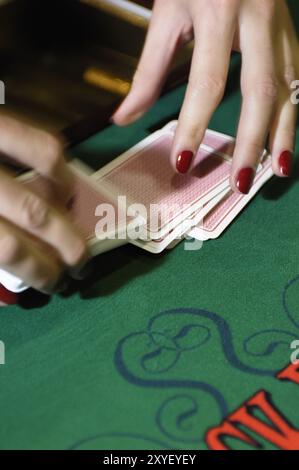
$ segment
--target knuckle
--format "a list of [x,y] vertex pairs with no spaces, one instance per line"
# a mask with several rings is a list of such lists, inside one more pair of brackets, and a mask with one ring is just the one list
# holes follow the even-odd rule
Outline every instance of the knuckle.
[[12,234],[4,234],[0,239],[0,265],[5,267],[13,263],[18,259],[19,255],[20,247],[18,239]]
[[257,83],[257,91],[259,96],[266,98],[273,99],[271,100],[276,100],[278,96],[278,84],[276,79],[273,78],[269,78],[265,80]]
[[275,76],[274,78],[272,78],[267,82],[265,82],[265,89],[264,91],[265,95],[272,99],[273,101],[277,101],[279,94],[279,89],[280,89],[278,81]]
[[49,209],[47,205],[44,201],[34,194],[28,192],[23,198],[21,205],[21,212],[24,222],[25,226],[29,228],[34,229],[40,228],[46,224],[48,217],[49,213]]
[[226,83],[226,79],[220,75],[208,74],[195,80],[193,79],[189,80],[189,85],[192,97],[196,97],[198,94],[207,93],[212,96],[217,100],[219,100],[222,98],[225,88]]
[[270,75],[260,79],[253,84],[249,87],[245,87],[244,94],[247,95],[253,95],[260,99],[265,100],[276,101],[278,97],[279,91],[279,86],[278,81],[275,76]]

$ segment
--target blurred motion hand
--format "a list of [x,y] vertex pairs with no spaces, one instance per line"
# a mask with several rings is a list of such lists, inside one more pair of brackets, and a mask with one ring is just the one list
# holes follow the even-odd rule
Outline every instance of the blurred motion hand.
[[[0,268],[20,278],[28,285],[43,292],[50,293],[58,290],[62,285],[63,273],[67,271],[74,275],[82,267],[87,258],[85,242],[81,234],[64,213],[51,206],[44,200],[33,193],[10,174],[4,168],[0,168]],[[52,135],[6,116],[0,116],[0,152],[16,160],[25,167],[30,167],[40,174],[54,182],[63,205],[70,200],[72,195],[72,175],[64,159],[62,144]]]
[[231,174],[231,185],[234,190],[244,193],[249,192],[262,151],[269,134],[274,173],[279,176],[289,176],[291,172],[297,113],[297,106],[291,102],[292,84],[299,76],[299,50],[297,37],[285,0],[155,0],[152,19],[141,59],[129,94],[113,117],[114,122],[119,125],[127,125],[142,115],[156,100],[161,90],[174,55],[180,46],[194,37],[195,44],[188,86],[180,115],[171,155],[171,161],[177,172],[186,173],[191,169],[194,156],[202,140],[212,115],[223,97],[229,68],[230,57],[232,49],[240,51],[242,55],[241,89],[243,101]]

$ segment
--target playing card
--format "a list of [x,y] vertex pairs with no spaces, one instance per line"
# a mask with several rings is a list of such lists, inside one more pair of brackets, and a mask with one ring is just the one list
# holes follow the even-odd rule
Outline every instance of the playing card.
[[[160,238],[154,238],[147,241],[141,240],[135,240],[132,243],[147,251],[154,253],[159,253],[165,249],[170,249],[178,244],[186,234],[190,235],[195,234],[197,239],[202,241],[209,238],[218,236],[256,193],[259,189],[272,175],[270,157],[264,152],[257,170],[257,175],[251,192],[248,197],[232,192],[229,187],[223,190],[203,206],[196,210],[184,220],[171,229]],[[224,135],[214,131],[207,130],[201,149],[207,150],[214,154],[215,153],[219,155],[230,163],[235,147],[235,138]],[[216,214],[221,217],[221,208],[225,215],[219,224],[219,234],[217,231],[209,230],[212,221],[217,224]],[[177,123],[178,122],[174,121],[167,125],[163,129],[174,134]],[[194,227],[190,230],[185,230],[189,226]],[[204,223],[206,224],[207,230],[204,230]],[[233,207],[230,212],[228,207]]]
[[[108,186],[103,184],[99,188],[95,183],[86,167],[77,161],[69,164],[74,176],[74,196],[67,211],[69,216],[85,237],[89,248],[90,254],[94,256],[127,243],[127,226],[132,225],[144,224],[145,221],[139,217],[128,216],[126,210],[126,206],[122,206],[121,201],[115,201],[109,190]],[[66,208],[62,207],[57,192],[57,188],[54,183],[33,172],[28,172],[17,179],[49,203],[61,210],[67,210]],[[20,279],[3,270],[0,270],[0,281],[3,286],[10,291],[18,293],[25,290],[29,287]]]
[[[143,220],[127,215],[126,206],[122,206],[121,201],[114,200],[107,185],[103,183],[101,186],[97,186],[83,165],[78,162],[73,162],[70,166],[74,176],[74,196],[68,214],[86,238],[91,254],[94,256],[126,243],[127,233],[127,226],[136,221],[136,224],[145,222]],[[53,205],[59,205],[59,201],[57,201],[57,190],[52,182],[32,172],[21,177],[21,181],[33,191],[39,195],[49,203]]]
[[[77,162],[71,165],[74,176],[74,192],[75,196],[69,209],[69,214],[86,238],[92,255],[96,255],[128,242],[153,253],[159,253],[165,249],[173,247],[186,235],[202,240],[218,237],[260,188],[272,175],[270,157],[266,158],[266,153],[262,156],[253,187],[249,195],[243,196],[230,191],[229,180],[232,158],[236,139],[208,129],[196,156],[194,168],[189,175],[180,175],[175,173],[170,163],[170,154],[177,122],[173,121],[132,148],[93,175]],[[51,204],[59,205],[56,189],[53,183],[33,173],[29,173],[19,179]],[[16,292],[26,289],[22,281],[0,270],[0,280],[6,288]]]
[[[187,236],[202,241],[214,238],[218,238],[221,234],[254,196],[258,191],[273,175],[270,159],[268,159],[263,168],[257,177],[249,195],[243,195],[233,192],[230,188],[223,191],[206,204],[202,209],[197,211],[182,223],[172,230],[164,237],[158,240],[153,240],[146,242],[139,240],[131,242],[141,248],[152,253],[159,253],[166,249],[172,249]],[[191,230],[185,230],[191,225]]]
[[[233,155],[235,147],[235,138],[228,135],[223,134],[213,130],[207,129],[204,136],[203,140],[201,144],[201,147],[209,151],[211,151],[230,160]],[[178,121],[172,121],[164,127],[164,130],[174,133],[176,129]]]
[[202,220],[226,195],[229,191],[229,189],[226,189],[217,195],[210,201],[204,205],[204,207],[195,211],[187,218],[179,224],[174,228],[170,230],[168,234],[160,239],[155,239],[148,241],[144,241],[139,239],[133,241],[129,239],[129,242],[145,250],[156,254],[160,253],[166,249],[176,246],[180,241],[184,240],[184,235],[190,231],[190,228],[192,228]]
[[218,238],[222,233],[250,201],[264,184],[273,176],[273,173],[270,156],[264,163],[262,170],[257,175],[255,181],[249,194],[248,195],[244,195],[230,191],[226,195],[203,219],[200,223],[189,232],[187,236],[203,241]]
[[169,159],[174,135],[170,128],[166,127],[152,135],[125,153],[102,169],[93,176],[98,184],[107,183],[117,195],[125,195],[129,204],[140,204],[145,210],[147,221],[141,232],[140,238],[147,240],[160,239],[168,235],[171,230],[218,194],[229,187],[229,178],[231,166],[231,162],[229,157],[224,158],[209,148],[200,148],[196,156],[194,171],[187,175],[175,174]]

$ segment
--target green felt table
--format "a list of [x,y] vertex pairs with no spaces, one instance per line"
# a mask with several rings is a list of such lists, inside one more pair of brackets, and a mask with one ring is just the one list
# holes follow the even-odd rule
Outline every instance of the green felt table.
[[[281,380],[276,374],[290,364],[291,342],[299,338],[299,228],[298,207],[299,193],[297,166],[292,180],[272,179],[218,240],[205,242],[199,251],[186,251],[183,244],[160,256],[150,255],[133,246],[125,246],[95,259],[95,271],[86,281],[74,284],[66,294],[48,299],[37,296],[25,297],[21,306],[4,308],[0,311],[0,338],[6,346],[6,364],[0,366],[0,448],[44,449],[205,449],[219,445],[217,435],[206,431],[229,422],[228,415],[238,410],[255,413],[252,408],[242,408],[242,404],[252,398],[273,404],[278,415],[283,415],[287,428],[285,441],[258,426],[258,434],[240,418],[234,420],[265,449],[299,447],[299,436],[295,429],[299,427],[299,375],[293,367],[292,380]],[[120,129],[112,126],[75,148],[74,153],[96,170],[178,114],[185,91],[184,86],[163,96],[148,114],[134,125]],[[212,119],[210,128],[235,136],[240,104],[240,94],[236,84],[239,71],[239,60],[235,57],[232,61],[229,86],[223,102]],[[242,440],[229,438],[219,440],[232,448],[253,448],[253,443],[245,444]],[[256,418],[264,421],[264,427],[271,424],[256,407]]]

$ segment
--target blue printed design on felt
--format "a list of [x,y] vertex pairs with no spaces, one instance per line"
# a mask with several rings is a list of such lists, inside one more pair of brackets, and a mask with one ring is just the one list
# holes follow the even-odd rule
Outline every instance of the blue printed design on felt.
[[[164,449],[179,448],[177,443],[183,444],[203,443],[204,430],[200,430],[200,412],[207,408],[202,404],[209,400],[219,412],[219,421],[229,413],[228,405],[223,395],[217,388],[203,380],[175,377],[176,367],[184,354],[202,348],[218,335],[224,356],[231,366],[247,374],[252,374],[264,377],[274,377],[281,367],[280,363],[273,367],[273,359],[269,369],[249,366],[239,359],[234,348],[231,331],[227,322],[217,314],[209,311],[195,308],[179,308],[165,311],[153,316],[144,331],[133,332],[120,339],[115,351],[114,362],[118,373],[129,383],[142,387],[181,391],[164,399],[156,411],[155,420],[158,429],[167,440],[175,445],[175,447],[162,440],[140,434],[120,433],[103,433],[85,438],[73,444],[71,448],[79,448],[86,444],[109,437],[130,438],[154,444]],[[290,349],[291,340],[299,338],[293,331],[272,328],[254,333],[243,341],[244,352],[253,357],[265,358],[272,357],[282,347]],[[293,311],[289,299],[292,288],[298,288],[299,275],[288,282],[282,293],[282,302],[283,310],[293,327],[299,328],[299,321]]]

